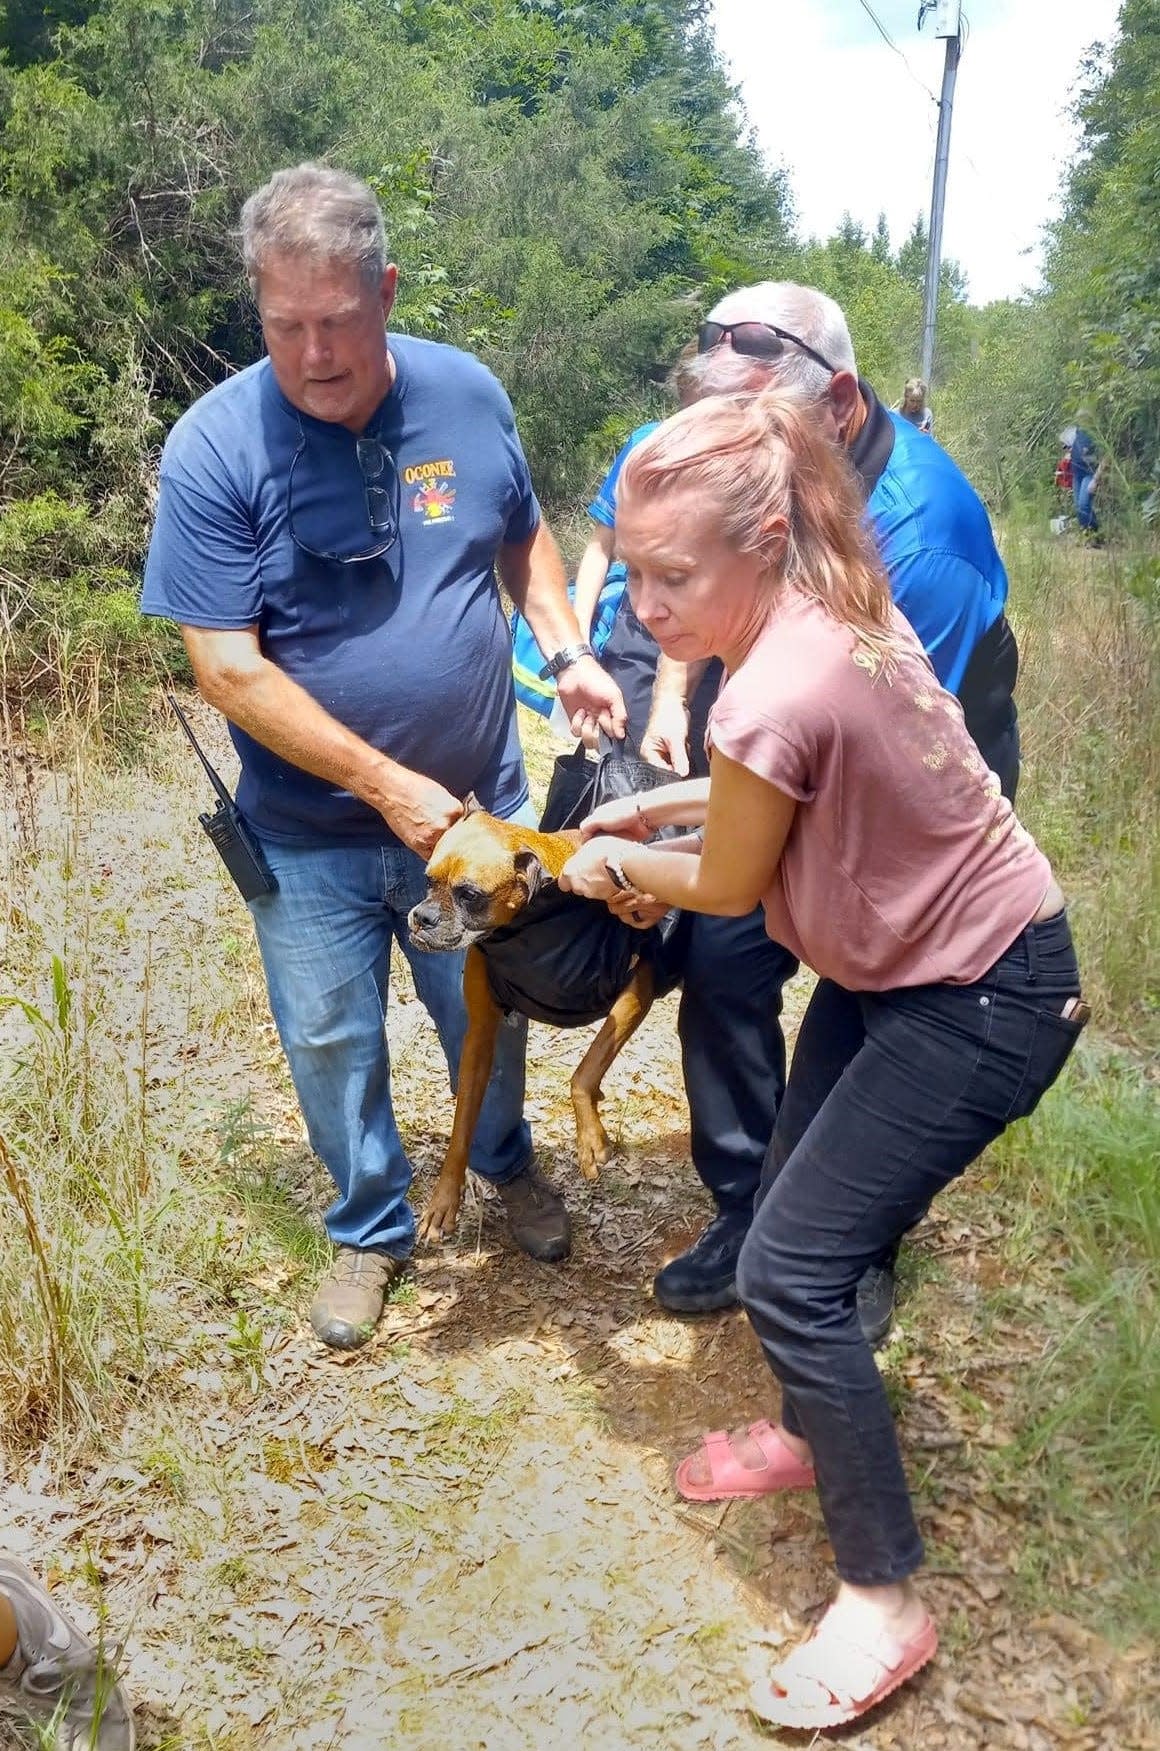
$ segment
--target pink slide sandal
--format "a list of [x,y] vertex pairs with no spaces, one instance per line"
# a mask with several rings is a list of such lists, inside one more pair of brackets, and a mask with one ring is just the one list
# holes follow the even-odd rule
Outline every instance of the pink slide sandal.
[[870,1641],[854,1640],[827,1616],[813,1636],[797,1648],[750,1691],[750,1708],[762,1719],[781,1727],[809,1731],[824,1730],[847,1723],[868,1712],[926,1665],[938,1649],[938,1635],[933,1621],[929,1617],[915,1634],[903,1642],[883,1631]]
[[[798,1460],[780,1438],[768,1419],[750,1424],[747,1433],[763,1454],[764,1464],[755,1468],[743,1464],[735,1454],[727,1432],[722,1430],[710,1432],[704,1437],[701,1449],[681,1461],[675,1472],[676,1489],[684,1499],[696,1502],[756,1498],[785,1489],[811,1488],[816,1480],[813,1467]],[[692,1483],[689,1476],[693,1462],[703,1452],[709,1457],[710,1479],[704,1483]]]

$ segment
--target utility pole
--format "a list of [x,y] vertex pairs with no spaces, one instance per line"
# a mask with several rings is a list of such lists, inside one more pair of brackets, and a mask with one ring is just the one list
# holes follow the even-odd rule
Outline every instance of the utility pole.
[[933,0],[933,6],[924,6],[920,16],[920,26],[926,10],[934,10],[934,35],[945,39],[945,58],[939,112],[932,193],[924,300],[922,355],[922,376],[929,386],[932,375],[940,277],[943,219],[946,189],[953,97],[961,49],[961,0]]

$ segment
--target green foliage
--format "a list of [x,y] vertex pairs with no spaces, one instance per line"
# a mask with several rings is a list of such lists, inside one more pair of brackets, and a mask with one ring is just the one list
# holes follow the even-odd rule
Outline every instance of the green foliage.
[[[2,17],[7,59],[0,67],[0,589],[13,647],[4,664],[8,690],[52,623],[106,651],[122,628],[147,538],[158,447],[171,421],[214,381],[257,356],[261,337],[240,274],[233,231],[244,196],[279,165],[322,156],[367,176],[380,195],[401,277],[396,319],[401,329],[469,347],[495,368],[513,395],[538,488],[554,508],[580,504],[619,438],[665,406],[665,375],[703,310],[727,289],[765,276],[820,284],[847,309],[861,368],[891,403],[919,367],[926,228],[921,214],[895,256],[881,216],[872,237],[849,215],[829,242],[795,240],[785,175],[764,165],[714,53],[707,0],[402,0],[375,9],[339,0],[56,0],[46,7],[14,3]],[[1086,139],[1051,255],[1052,287],[1042,299],[970,311],[957,264],[944,263],[934,394],[937,430],[998,508],[1049,480],[1055,435],[1070,402],[1090,398],[1095,432],[1120,459],[1107,484],[1129,504],[1158,484],[1160,269],[1138,238],[1156,233],[1160,130],[1155,46],[1160,0],[1128,0],[1120,44],[1090,67],[1080,110]],[[168,661],[167,634],[148,630],[129,642],[152,641]]]
[[1065,367],[1060,333],[1044,298],[1027,302],[1005,301],[962,313],[964,329],[958,366],[939,390],[937,409],[939,439],[960,459],[987,503],[996,511],[1007,511],[1014,503],[1034,501],[1046,518],[1054,463],[1059,451],[1059,394]]
[[711,44],[701,0],[560,3],[536,0],[400,0],[378,9],[332,0],[104,0],[59,0],[47,10],[16,4],[3,17],[8,60],[0,69],[0,586],[15,647],[4,664],[8,689],[42,639],[46,617],[102,644],[117,633],[145,549],[157,448],[171,420],[212,383],[256,356],[260,340],[231,235],[244,196],[279,165],[324,156],[370,178],[380,196],[401,274],[400,327],[473,348],[499,370],[515,397],[538,485],[553,500],[582,495],[613,431],[627,429],[655,405],[655,389],[702,307],[730,285],[772,272],[791,250],[786,190],[748,142]]
[[900,248],[897,260],[897,267],[904,280],[921,293],[925,281],[928,240],[926,220],[920,212],[916,217],[911,231]]
[[1081,150],[1068,184],[1064,216],[1053,229],[1048,262],[1049,307],[1063,341],[1064,370],[1060,411],[1073,421],[1082,408],[1087,426],[1115,460],[1105,472],[1103,507],[1135,516],[1148,488],[1160,478],[1160,266],[1152,241],[1160,218],[1160,0],[1124,0],[1118,40],[1109,51],[1095,53],[1086,65],[1087,82],[1075,111],[1081,127]]
[[[1117,1551],[1103,1606],[1122,1622],[1154,1630],[1158,1621],[1154,1576],[1160,1540],[1160,1313],[1156,1265],[1160,1253],[1160,1118],[1154,1092],[1136,1066],[1123,1057],[1083,1049],[1028,1125],[1011,1128],[990,1155],[1004,1197],[1024,1209],[1014,1245],[1024,1273],[1050,1283],[1058,1299],[1042,1299],[1048,1334],[1042,1361],[1026,1381],[1026,1421],[1008,1459],[1011,1484],[1029,1498],[1024,1511],[1051,1581],[1060,1584],[1076,1549],[1085,1542],[1107,1563],[1109,1551]],[[1045,1257],[1057,1264],[1050,1277],[1042,1270]]]

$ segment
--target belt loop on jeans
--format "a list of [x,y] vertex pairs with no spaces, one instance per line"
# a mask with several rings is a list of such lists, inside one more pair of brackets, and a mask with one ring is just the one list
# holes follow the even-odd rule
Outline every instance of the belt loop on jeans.
[[1023,935],[1027,960],[1027,983],[1032,984],[1037,983],[1039,971],[1039,962],[1035,932],[1035,926],[1033,922],[1025,928]]

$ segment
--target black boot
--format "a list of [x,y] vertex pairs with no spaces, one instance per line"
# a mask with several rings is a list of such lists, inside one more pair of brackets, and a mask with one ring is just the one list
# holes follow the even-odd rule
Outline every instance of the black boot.
[[890,1264],[872,1266],[863,1275],[858,1284],[857,1293],[857,1309],[859,1321],[864,1337],[874,1350],[881,1345],[890,1331],[894,1314],[896,1283],[892,1259]]
[[749,1212],[719,1212],[692,1247],[669,1263],[655,1277],[653,1287],[656,1300],[668,1310],[683,1313],[709,1312],[733,1307],[737,1301],[735,1280],[738,1257],[752,1218]]

